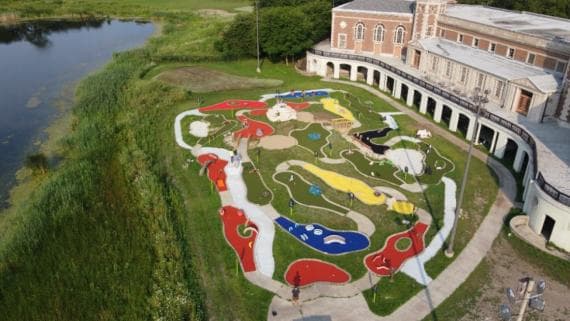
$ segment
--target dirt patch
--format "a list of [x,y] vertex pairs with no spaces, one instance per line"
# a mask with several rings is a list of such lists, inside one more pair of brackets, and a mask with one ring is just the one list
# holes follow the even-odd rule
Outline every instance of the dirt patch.
[[[544,320],[555,321],[570,320],[570,300],[568,300],[568,294],[570,290],[567,286],[561,283],[547,277],[533,264],[518,256],[507,240],[502,238],[497,240],[486,259],[490,267],[490,273],[489,278],[491,281],[483,285],[482,294],[477,299],[467,315],[459,320],[464,321],[499,320],[497,313],[499,305],[508,301],[505,294],[506,288],[510,287],[517,291],[518,280],[527,276],[535,278],[535,280],[542,279],[546,281],[547,287],[544,294],[546,305],[544,312],[538,312],[527,309],[527,315],[524,320]],[[516,304],[514,313],[518,313],[520,305]]]
[[313,114],[309,112],[298,112],[297,115],[297,120],[303,122],[308,123],[312,123],[315,121],[314,118]]
[[207,17],[216,16],[214,17],[231,18],[233,17],[237,14],[229,12],[225,10],[217,9],[201,9],[197,11],[199,15]]
[[197,93],[203,93],[217,91],[222,91],[239,89],[262,88],[279,86],[283,83],[281,80],[252,78],[237,76],[214,70],[202,67],[194,66],[196,67],[183,67],[162,72],[155,78],[171,85],[182,87]]
[[290,136],[278,135],[271,135],[273,136],[268,136],[261,138],[259,145],[261,147],[268,150],[279,150],[286,149],[290,148],[294,146],[298,143],[296,139]]

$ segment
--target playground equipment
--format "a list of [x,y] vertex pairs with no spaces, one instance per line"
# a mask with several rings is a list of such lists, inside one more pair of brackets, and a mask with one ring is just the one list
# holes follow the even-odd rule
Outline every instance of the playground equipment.
[[284,103],[278,103],[268,110],[266,114],[267,118],[272,122],[282,122],[297,119],[297,114],[296,110]]
[[322,282],[340,284],[347,283],[351,278],[349,273],[333,264],[319,260],[313,259],[299,259],[290,264],[285,273],[285,279],[289,285],[300,287],[307,286],[317,282]]

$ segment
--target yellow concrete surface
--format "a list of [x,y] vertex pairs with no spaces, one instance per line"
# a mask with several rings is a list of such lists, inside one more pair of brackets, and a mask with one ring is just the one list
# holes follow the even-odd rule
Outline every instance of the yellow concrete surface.
[[392,204],[392,209],[398,213],[406,215],[410,215],[414,213],[414,206],[412,203],[405,201],[394,201]]
[[312,164],[305,164],[303,168],[321,179],[331,187],[342,192],[352,192],[358,200],[368,205],[380,205],[384,204],[386,200],[386,196],[383,194],[376,196],[373,189],[365,183],[359,180],[342,175],[332,171],[324,170]]
[[324,98],[319,101],[323,104],[324,109],[330,112],[340,116],[345,119],[352,121],[355,121],[355,119],[351,111],[350,111],[346,108],[339,105],[339,103],[337,99],[329,98]]

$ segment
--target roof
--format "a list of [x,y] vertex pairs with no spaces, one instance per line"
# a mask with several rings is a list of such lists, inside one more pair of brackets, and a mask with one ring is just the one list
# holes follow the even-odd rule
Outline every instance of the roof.
[[431,38],[416,41],[420,47],[430,52],[473,68],[495,76],[501,79],[509,80],[528,79],[540,90],[545,93],[556,92],[561,83],[561,78],[542,69],[535,67],[478,49],[441,38]]
[[388,13],[413,14],[415,6],[415,1],[403,0],[355,0],[342,5],[341,5],[333,9],[334,10],[361,11],[366,11]]
[[570,44],[570,20],[561,18],[543,15],[527,12],[512,11],[484,6],[476,5],[449,5],[446,10],[445,15],[447,16],[482,24],[493,27],[540,38]]

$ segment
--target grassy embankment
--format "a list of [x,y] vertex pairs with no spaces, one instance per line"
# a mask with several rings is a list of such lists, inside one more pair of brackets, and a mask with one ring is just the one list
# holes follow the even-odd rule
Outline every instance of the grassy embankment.
[[[226,265],[207,265],[194,249],[208,244],[191,241],[194,216],[189,218],[188,213],[215,213],[217,198],[204,192],[197,186],[208,184],[205,178],[193,177],[196,187],[187,198],[175,190],[160,152],[161,143],[171,142],[171,135],[160,138],[156,127],[169,107],[189,98],[188,93],[165,85],[144,83],[139,79],[154,63],[162,61],[217,59],[211,43],[226,22],[220,19],[205,19],[187,12],[165,13],[154,1],[154,8],[144,9],[145,1],[62,2],[58,1],[2,1],[0,8],[2,12],[25,18],[77,15],[81,12],[142,17],[157,19],[163,26],[163,35],[151,40],[144,48],[116,55],[111,63],[82,82],[77,91],[76,105],[70,118],[70,130],[58,144],[63,161],[46,175],[25,178],[12,196],[12,208],[2,213],[0,225],[0,320],[129,320],[164,319],[207,320],[206,309],[212,318],[258,319],[266,313],[261,309],[256,313],[241,307],[240,301],[251,299],[246,293],[258,294],[262,291],[233,276],[218,297],[202,290],[205,279],[200,274],[218,275],[209,266],[233,271],[233,260]],[[217,255],[231,258],[233,254],[222,241]],[[191,10],[205,3],[196,1],[175,1]],[[220,305],[226,295],[234,297],[232,305]],[[239,7],[248,3],[234,1]],[[267,305],[267,297],[259,299]]]

